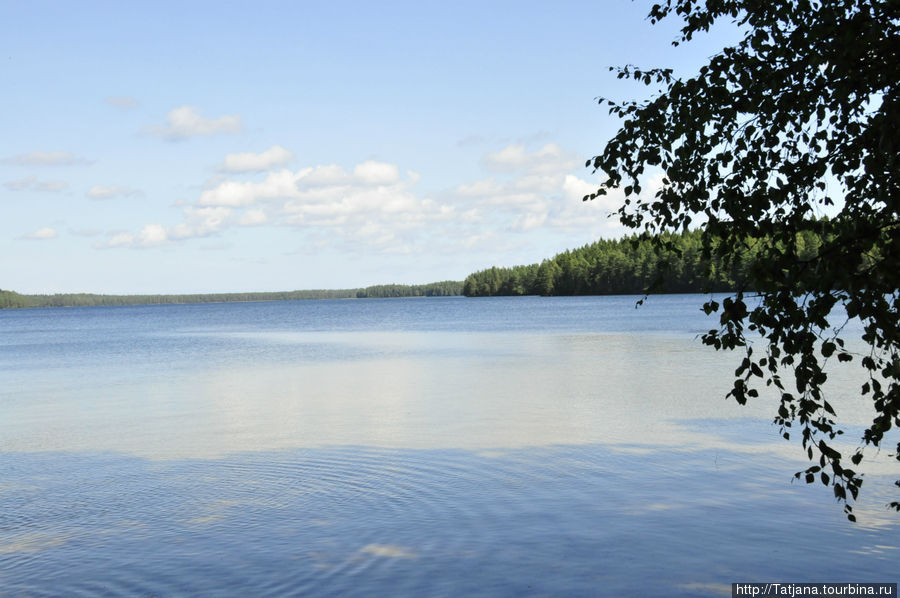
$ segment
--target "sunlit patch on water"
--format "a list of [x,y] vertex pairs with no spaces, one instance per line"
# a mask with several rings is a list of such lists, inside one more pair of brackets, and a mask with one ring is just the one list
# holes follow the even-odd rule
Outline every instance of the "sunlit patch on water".
[[9,554],[26,553],[38,551],[53,547],[62,544],[67,540],[67,536],[62,534],[44,533],[30,533],[25,530],[20,533],[5,534],[4,543],[0,544],[0,555]]
[[375,544],[371,544],[360,549],[361,553],[379,557],[391,558],[414,559],[419,556],[407,548],[391,545]]

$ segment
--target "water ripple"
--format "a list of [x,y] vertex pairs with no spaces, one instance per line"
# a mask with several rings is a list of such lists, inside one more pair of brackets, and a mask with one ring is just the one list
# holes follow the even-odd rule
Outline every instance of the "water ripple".
[[[740,455],[666,452],[652,455],[653,469],[647,469],[648,455],[623,453],[595,445],[481,453],[459,450],[395,450],[342,447],[234,455],[224,459],[153,462],[110,454],[46,453],[3,455],[0,466],[4,482],[0,495],[0,593],[29,596],[193,596],[407,595],[411,596],[594,595],[598,587],[625,592],[635,580],[658,580],[648,592],[696,594],[699,588],[719,588],[736,578],[890,579],[896,550],[896,523],[880,527],[849,527],[832,505],[803,498],[804,487],[786,485],[758,466],[716,469],[715,462],[740,461]],[[697,502],[672,501],[673,486],[680,497],[703,496]],[[741,486],[767,488],[767,492],[730,493]],[[772,561],[771,545],[781,552],[777,562]],[[760,523],[760,509],[772,514]]]

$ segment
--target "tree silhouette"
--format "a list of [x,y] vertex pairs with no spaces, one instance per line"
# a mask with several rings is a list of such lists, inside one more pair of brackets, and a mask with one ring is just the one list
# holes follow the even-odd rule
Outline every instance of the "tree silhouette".
[[[875,415],[849,461],[858,466],[866,446],[882,447],[891,428],[900,425],[900,374],[898,304],[900,245],[898,208],[900,120],[900,3],[892,0],[668,0],[652,7],[648,19],[679,18],[683,22],[677,46],[722,20],[737,22],[743,39],[712,57],[694,78],[678,79],[667,69],[618,68],[618,75],[660,90],[647,101],[607,102],[611,113],[623,119],[620,130],[588,164],[605,175],[601,188],[585,200],[620,188],[626,197],[617,214],[624,225],[643,232],[661,252],[668,248],[667,236],[655,234],[701,226],[703,255],[728,269],[745,268],[744,284],[720,304],[710,299],[703,309],[718,313],[720,326],[702,338],[715,349],[738,349],[747,352],[729,395],[742,404],[756,396],[761,383],[775,388],[780,396],[775,419],[786,438],[798,435],[813,465],[796,476],[830,485],[849,518],[863,479],[833,441],[841,432],[834,409],[826,399],[826,364],[831,360],[859,362],[865,379],[859,393],[875,407]],[[838,317],[860,319],[866,351],[855,354],[847,348]],[[653,173],[662,175],[662,186],[651,195],[642,190]],[[741,255],[750,248],[756,258],[748,265]]]

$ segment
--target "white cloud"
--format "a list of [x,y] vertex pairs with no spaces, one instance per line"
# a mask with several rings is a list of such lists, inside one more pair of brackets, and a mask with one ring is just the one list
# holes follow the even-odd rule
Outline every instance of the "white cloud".
[[166,115],[166,125],[149,127],[144,130],[150,133],[171,141],[176,141],[196,136],[208,136],[223,133],[239,133],[242,129],[242,119],[240,115],[229,115],[214,119],[204,117],[200,115],[196,107],[190,106],[183,106],[172,110]]
[[[341,166],[334,165],[307,167],[295,172],[284,170],[269,173],[262,182],[229,180],[203,192],[198,201],[198,205],[240,207],[273,200],[298,200],[305,204],[329,204],[347,197],[360,198],[364,189],[376,193],[379,188],[385,189],[384,195],[390,195],[394,191],[399,191],[418,180],[416,173],[408,173],[408,182],[402,182],[398,167],[393,164],[368,161],[357,165],[350,176]],[[384,200],[386,206],[395,206],[398,199],[394,195]]]
[[592,202],[582,202],[583,196],[595,191],[599,184],[581,176],[583,163],[575,154],[549,142],[536,151],[529,151],[525,144],[513,144],[484,156],[481,162],[498,176],[458,186],[446,200],[458,208],[458,221],[461,227],[469,223],[470,229],[490,227],[498,231],[556,234],[576,233],[588,237],[609,234],[611,222],[616,227],[616,222],[608,218],[609,213],[615,211],[621,200],[620,194],[605,196]]
[[484,180],[480,180],[473,183],[465,184],[460,185],[457,189],[458,193],[465,196],[486,196],[502,192],[503,187],[497,183],[494,179],[486,179]]
[[106,103],[124,109],[130,109],[139,106],[139,101],[131,97],[119,96],[110,96],[105,99]]
[[36,183],[37,179],[35,176],[29,176],[24,178],[10,181],[3,184],[8,189],[12,191],[21,191],[26,190],[30,188]]
[[232,214],[232,209],[225,207],[199,207],[189,206],[183,209],[184,221],[168,230],[167,237],[173,240],[181,240],[199,237],[205,237],[220,231],[226,225]]
[[157,224],[148,224],[143,227],[139,233],[135,235],[128,233],[119,233],[115,235],[108,241],[104,243],[98,243],[93,246],[99,248],[133,247],[142,248],[153,247],[163,245],[168,242],[168,236],[164,227]]
[[524,144],[513,144],[506,147],[497,152],[487,154],[482,161],[488,169],[499,172],[511,172],[526,170],[533,174],[544,174],[575,170],[584,162],[576,153],[564,151],[558,144],[549,143],[536,151],[529,153]]
[[56,181],[45,181],[36,183],[35,188],[36,191],[49,192],[60,192],[64,191],[68,189],[68,184],[63,181],[54,180]]
[[529,191],[537,193],[550,193],[559,191],[560,180],[563,175],[562,171],[552,173],[536,174],[525,174],[518,177],[513,183],[511,187],[515,189]]
[[512,225],[513,230],[528,231],[541,227],[547,222],[548,215],[545,211],[544,213],[528,214],[522,214],[516,217]]
[[69,229],[68,233],[75,236],[84,237],[95,237],[101,235],[102,231],[98,229],[90,228],[82,228],[78,229]]
[[143,227],[137,239],[139,245],[145,247],[160,245],[165,243],[168,239],[167,233],[162,226],[155,224],[151,224]]
[[362,183],[368,185],[389,185],[397,182],[400,178],[399,170],[397,166],[392,164],[378,162],[370,160],[357,165],[354,169],[353,173],[355,178]]
[[49,152],[41,151],[36,151],[26,154],[22,154],[6,158],[0,161],[4,163],[23,166],[60,166],[83,165],[91,164],[91,161],[68,152],[53,151]]
[[487,205],[501,206],[519,211],[534,211],[547,205],[548,201],[544,196],[542,190],[524,190],[521,192],[516,191],[513,184],[512,188],[505,192],[496,194],[486,199],[483,203]]
[[213,188],[203,192],[198,201],[199,206],[224,206],[235,207],[252,205],[261,201],[276,199],[286,199],[297,196],[299,192],[297,182],[312,170],[305,169],[296,173],[286,170],[270,173],[263,182],[226,181]]
[[117,198],[138,197],[144,194],[139,190],[121,186],[111,185],[109,186],[95,185],[84,194],[88,197],[94,199],[106,199]]
[[584,197],[596,191],[599,187],[599,183],[593,183],[579,178],[572,175],[566,175],[563,182],[563,189],[571,199],[583,200]]
[[[212,235],[232,226],[255,226],[266,225],[291,227],[313,234],[321,233],[362,242],[393,250],[427,223],[451,219],[453,208],[419,196],[410,189],[419,179],[416,173],[408,172],[404,178],[395,164],[367,161],[357,165],[348,172],[338,165],[308,167],[295,171],[285,169],[270,173],[261,181],[226,180],[202,192],[196,202],[183,208],[182,221],[174,226],[146,228],[139,234],[119,233],[97,247],[147,247]],[[240,213],[235,208],[252,208]]]
[[232,209],[225,207],[202,207],[188,206],[183,209],[183,221],[171,227],[165,227],[159,224],[149,224],[144,226],[138,234],[123,232],[115,234],[105,242],[94,243],[94,248],[148,248],[161,246],[189,239],[207,237],[218,232],[227,226],[232,221]]
[[34,176],[29,176],[22,179],[5,182],[3,186],[12,191],[24,191],[29,190],[43,192],[60,192],[68,189],[68,183],[56,180],[50,181],[43,181],[39,180]]
[[473,247],[484,250],[482,239],[493,238],[497,247],[514,248],[547,234],[582,240],[609,234],[611,222],[607,216],[621,198],[608,196],[593,202],[583,202],[581,197],[595,190],[597,184],[579,175],[580,159],[575,169],[570,168],[572,155],[553,143],[533,152],[511,146],[492,155],[491,159],[515,170],[458,186],[430,198],[416,189],[419,176],[412,172],[403,173],[399,165],[371,160],[348,167],[332,164],[268,172],[260,179],[228,178],[201,192],[194,202],[182,205],[180,221],[172,225],[149,225],[136,234],[124,232],[109,239],[103,247],[149,247],[214,236],[235,227],[261,226],[282,227],[294,231],[306,247],[319,246],[363,251],[414,253],[428,251],[451,252]]
[[253,210],[249,210],[243,214],[238,223],[243,226],[256,226],[264,224],[269,221],[266,213],[262,210],[255,209]]
[[312,168],[304,169],[302,177],[297,183],[303,186],[324,186],[345,183],[349,182],[349,176],[343,168],[335,164],[330,165],[316,166]]
[[375,218],[392,220],[395,225],[407,224],[412,221],[420,221],[424,218],[437,215],[434,202],[420,199],[401,184],[389,186],[379,186],[374,188],[366,186],[346,186],[322,187],[300,192],[296,198],[285,203],[283,209],[287,223],[300,226],[318,226],[341,225],[350,226],[358,230]]
[[512,169],[519,168],[527,162],[527,156],[525,146],[521,144],[514,144],[504,148],[497,152],[487,154],[484,158],[484,162],[488,166],[498,170]]
[[47,240],[56,238],[59,235],[55,229],[48,227],[44,227],[36,230],[23,236],[24,239],[33,240]]
[[235,153],[226,155],[223,164],[219,167],[219,171],[236,173],[247,172],[261,172],[269,170],[277,166],[282,166],[290,161],[294,158],[294,154],[281,146],[276,145],[260,153]]
[[93,246],[98,249],[103,248],[130,247],[134,243],[135,236],[129,233],[116,233],[108,241],[95,243]]

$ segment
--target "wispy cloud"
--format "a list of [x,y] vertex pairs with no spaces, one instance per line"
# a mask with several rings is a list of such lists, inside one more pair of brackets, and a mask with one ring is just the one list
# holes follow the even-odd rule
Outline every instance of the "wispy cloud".
[[485,138],[480,135],[469,135],[462,138],[457,141],[456,145],[461,148],[477,146],[485,143]]
[[102,230],[93,228],[82,228],[78,229],[69,229],[68,233],[74,236],[83,237],[95,237],[100,236],[103,232]]
[[197,136],[209,136],[218,134],[237,133],[242,132],[242,119],[240,115],[229,115],[214,119],[202,116],[196,107],[190,106],[184,106],[171,110],[166,117],[166,124],[162,126],[153,126],[145,128],[146,132],[163,138],[170,141],[177,141]]
[[465,213],[472,222],[480,222],[482,226],[503,221],[507,230],[525,232],[540,228],[562,232],[591,231],[605,231],[618,225],[607,217],[618,205],[621,199],[614,193],[590,203],[581,202],[583,196],[597,189],[598,183],[582,178],[582,161],[575,153],[566,151],[555,143],[549,143],[531,152],[525,144],[513,144],[483,156],[482,163],[487,169],[496,173],[499,179],[494,177],[458,186],[455,190],[455,195],[463,205],[469,206]]
[[148,248],[213,235],[229,227],[273,225],[293,228],[315,234],[320,232],[346,239],[355,239],[367,246],[377,246],[390,251],[392,243],[400,247],[412,232],[430,222],[444,218],[453,209],[417,195],[411,190],[418,180],[416,173],[401,174],[397,165],[374,161],[364,161],[348,171],[337,165],[309,167],[296,171],[284,170],[270,173],[261,181],[226,180],[202,193],[196,203],[182,207],[182,221],[172,226],[153,224],[143,227],[139,233],[120,233],[94,246],[106,248],[121,247]]
[[556,173],[560,171],[573,171],[583,164],[583,159],[573,152],[567,152],[555,143],[548,143],[536,151],[530,153],[525,144],[517,143],[509,145],[497,152],[487,154],[483,160],[484,165],[490,170],[498,172],[511,172],[527,170],[534,174],[547,173]]
[[68,185],[66,182],[57,180],[46,181],[42,181],[33,176],[29,176],[24,178],[5,182],[3,186],[12,191],[32,191],[56,193],[64,191],[68,189]]
[[2,159],[0,162],[22,166],[60,166],[87,165],[93,162],[68,152],[56,151],[35,151],[25,154],[21,154]]
[[138,234],[134,235],[130,233],[119,233],[112,236],[107,242],[95,243],[93,247],[100,248],[131,247],[153,247],[166,244],[168,240],[168,236],[164,227],[158,224],[149,224],[144,226]]
[[405,185],[401,181],[400,171],[397,165],[369,160],[356,165],[350,173],[336,164],[303,168],[297,171],[284,170],[270,173],[262,182],[228,180],[211,189],[203,191],[197,204],[204,206],[223,206],[236,207],[247,206],[270,200],[297,200],[306,205],[331,203],[357,195],[364,191],[368,193],[380,187],[387,188],[384,193],[401,192],[417,179],[417,175],[411,174]]
[[461,185],[457,188],[457,192],[461,195],[466,196],[485,196],[499,193],[503,191],[503,186],[499,184],[492,178],[490,179],[481,180],[471,183],[466,183]]
[[55,193],[64,191],[68,189],[68,184],[63,181],[53,180],[55,181],[38,181],[35,185],[35,190],[45,192],[51,192]]
[[47,240],[56,238],[59,235],[55,229],[48,227],[44,227],[36,230],[32,232],[26,234],[21,238],[29,240]]
[[226,155],[223,163],[218,170],[222,172],[236,173],[253,172],[263,172],[286,164],[294,158],[294,154],[281,146],[276,145],[260,153],[235,153]]
[[85,194],[88,198],[101,200],[119,198],[138,197],[143,196],[143,192],[139,190],[121,186],[111,185],[107,186],[99,185],[95,185],[88,190]]
[[140,102],[134,98],[123,96],[112,96],[105,98],[105,102],[118,108],[127,109],[135,108],[140,105]]
[[220,231],[228,225],[233,224],[233,210],[225,207],[202,207],[188,206],[183,209],[183,221],[176,225],[169,227],[154,223],[146,225],[136,234],[122,232],[112,235],[108,240],[95,243],[93,247],[102,249],[111,248],[147,248],[158,247],[189,239],[207,237]]
[[255,209],[246,211],[241,217],[238,222],[241,226],[258,226],[264,224],[270,220],[267,215],[263,210]]
[[366,185],[390,185],[400,181],[400,176],[399,169],[396,165],[369,160],[357,165],[353,171],[353,175],[357,180]]

